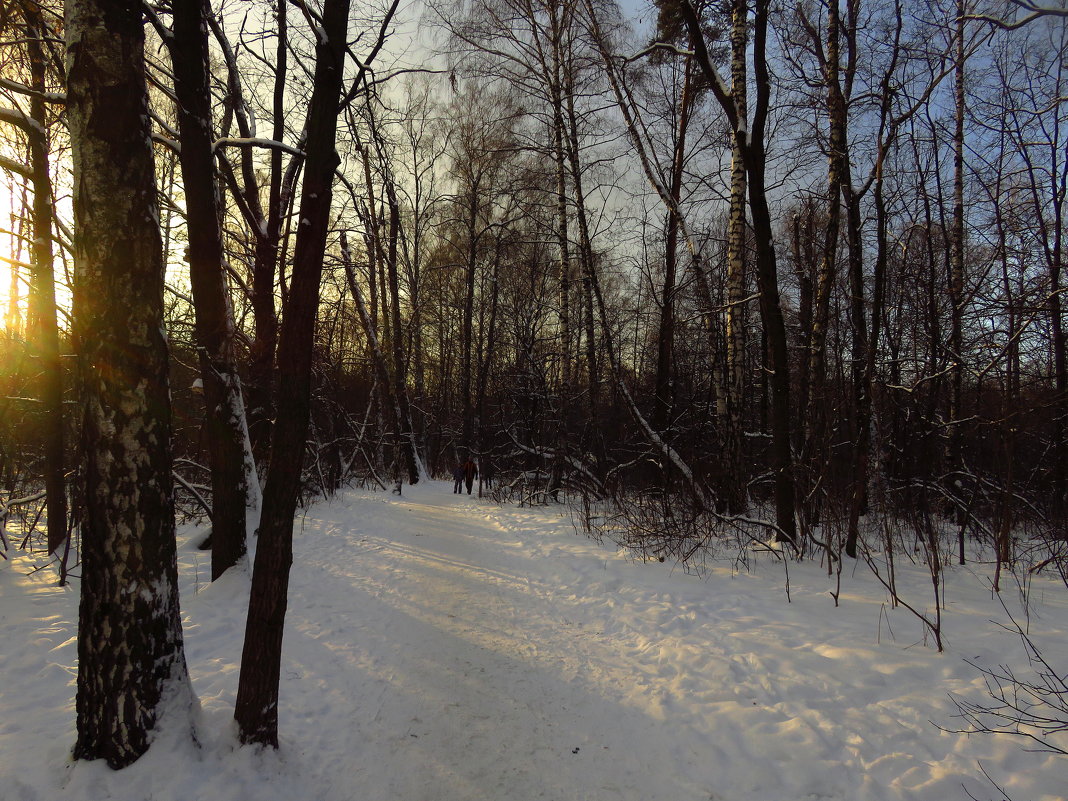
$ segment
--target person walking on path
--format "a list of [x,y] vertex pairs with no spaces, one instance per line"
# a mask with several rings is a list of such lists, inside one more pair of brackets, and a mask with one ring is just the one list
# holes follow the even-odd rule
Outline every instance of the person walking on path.
[[453,494],[460,494],[465,473],[464,465],[459,462],[457,462],[453,470],[454,485]]
[[462,467],[464,480],[466,484],[467,494],[470,495],[472,490],[473,481],[478,475],[478,468],[474,461],[469,457]]

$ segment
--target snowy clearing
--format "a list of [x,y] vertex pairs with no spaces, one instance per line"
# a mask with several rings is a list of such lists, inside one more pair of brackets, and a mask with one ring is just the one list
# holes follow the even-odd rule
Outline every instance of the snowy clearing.
[[[187,657],[201,706],[197,746],[166,726],[150,752],[131,768],[115,773],[101,763],[73,763],[77,592],[51,586],[52,577],[21,554],[0,565],[0,794],[2,801],[173,801],[258,799],[262,801],[461,801],[486,800],[794,801],[1000,798],[977,762],[1017,801],[1056,801],[1068,793],[1068,758],[1025,751],[1026,744],[1005,737],[965,736],[938,730],[959,725],[948,692],[983,701],[983,677],[963,660],[1027,669],[1020,639],[989,621],[1008,622],[979,565],[947,576],[944,655],[937,653],[912,614],[891,604],[863,565],[844,578],[841,608],[828,595],[834,583],[817,564],[790,564],[791,603],[786,602],[783,565],[771,556],[751,556],[748,574],[725,562],[700,579],[665,564],[638,564],[612,548],[576,536],[563,509],[513,509],[449,491],[452,483],[427,482],[396,496],[348,489],[298,519],[284,653],[278,754],[237,747],[232,717],[247,599],[247,576],[239,573],[210,586],[208,556],[195,550],[196,531],[184,531],[181,550]],[[1030,587],[1030,628],[1055,666],[1068,665],[1068,599],[1062,584],[1037,580]],[[927,606],[931,581],[921,568],[901,568],[899,580],[910,603]],[[1008,607],[1023,620],[1018,588],[1003,592]]]

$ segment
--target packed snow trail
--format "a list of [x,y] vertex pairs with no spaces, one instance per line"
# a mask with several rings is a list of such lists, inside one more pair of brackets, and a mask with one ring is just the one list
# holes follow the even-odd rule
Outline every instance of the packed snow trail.
[[[72,763],[77,591],[54,587],[28,556],[0,565],[0,801],[381,801],[806,801],[940,801],[996,797],[976,765],[981,764],[1017,801],[1065,801],[1068,759],[1024,751],[1016,740],[942,732],[958,723],[948,692],[983,700],[983,678],[963,660],[1028,669],[1018,639],[989,622],[1005,619],[978,566],[947,572],[946,654],[935,653],[915,616],[891,605],[863,566],[844,576],[839,609],[828,595],[835,582],[818,563],[790,564],[788,604],[783,562],[767,554],[748,554],[746,572],[730,560],[711,565],[702,579],[665,564],[639,564],[614,548],[576,535],[563,508],[517,508],[451,492],[451,482],[423,482],[400,495],[347,489],[298,515],[280,686],[280,752],[237,747],[233,710],[248,594],[248,576],[235,571],[210,584],[208,558],[194,547],[204,532],[186,529],[180,554],[187,656],[199,704],[196,746],[185,729],[165,726],[145,758],[119,773],[100,763]],[[1033,579],[1029,622],[1055,664],[1068,664],[1068,600],[1062,583]],[[921,568],[898,565],[901,592],[923,609],[931,581]]]
[[[321,714],[351,710],[352,762],[341,753],[331,797],[348,799],[366,776],[380,799],[638,799],[710,798],[712,793],[684,775],[665,776],[661,766],[681,758],[694,765],[705,758],[691,747],[664,742],[664,721],[622,703],[622,690],[640,679],[598,659],[591,644],[604,637],[568,618],[568,603],[576,589],[560,585],[556,575],[566,554],[529,546],[499,524],[499,509],[467,496],[441,492],[442,485],[405,491],[409,497],[360,499],[357,508],[316,506],[314,523],[325,536],[303,558],[315,563],[315,596],[331,600],[324,603],[308,597],[293,625],[301,656],[288,666],[297,673],[325,670],[341,681],[323,692]],[[366,534],[343,530],[357,518]],[[389,506],[379,523],[376,507],[382,500]],[[300,747],[330,748],[327,742]]]
[[[498,506],[433,482],[406,489],[404,497],[352,492],[313,507],[302,524],[306,545],[299,547],[285,662],[291,681],[283,685],[282,704],[309,715],[343,719],[348,748],[337,748],[334,725],[289,746],[335,757],[317,773],[331,780],[326,799],[449,801],[603,800],[666,801],[765,801],[828,798],[850,801],[956,797],[985,749],[1004,745],[981,741],[973,755],[956,752],[960,737],[940,733],[930,722],[936,708],[952,726],[946,693],[932,690],[930,670],[977,681],[958,661],[939,656],[929,647],[874,643],[884,597],[850,597],[838,626],[825,624],[834,611],[818,566],[816,588],[795,587],[792,604],[786,604],[782,568],[769,557],[754,576],[723,569],[707,582],[662,565],[643,565],[576,535],[562,511]],[[907,614],[895,624],[922,638]]]

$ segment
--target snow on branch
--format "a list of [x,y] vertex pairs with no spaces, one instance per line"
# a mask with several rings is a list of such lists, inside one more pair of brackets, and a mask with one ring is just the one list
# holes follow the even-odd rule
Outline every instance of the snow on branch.
[[196,486],[186,480],[176,471],[172,471],[172,476],[182,488],[189,492],[192,497],[205,513],[208,519],[212,520],[212,512],[210,503],[205,499]]
[[26,165],[2,155],[0,155],[0,168],[9,172],[17,174],[25,178],[32,178],[32,170]]
[[29,134],[35,134],[42,137],[46,135],[45,127],[38,121],[18,109],[8,108],[0,108],[0,123],[7,123],[15,126]]
[[213,152],[224,147],[256,147],[279,150],[288,154],[302,157],[306,154],[300,149],[276,140],[260,137],[224,137],[215,141],[212,146]]
[[45,499],[47,492],[43,490],[34,494],[20,498],[11,499],[5,502],[0,500],[0,518],[4,518],[9,512],[13,508],[17,506],[27,505]]
[[41,92],[33,89],[23,84],[7,78],[0,77],[0,88],[23,95],[41,98],[46,102],[61,105],[65,104],[67,99],[65,93],[59,93]]

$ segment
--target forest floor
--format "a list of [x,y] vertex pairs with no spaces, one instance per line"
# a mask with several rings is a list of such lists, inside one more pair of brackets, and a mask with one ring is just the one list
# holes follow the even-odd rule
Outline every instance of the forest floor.
[[[179,727],[165,725],[150,752],[132,767],[116,773],[99,763],[73,763],[77,596],[21,554],[0,565],[0,800],[5,801],[245,801],[589,801],[737,801],[1002,799],[982,769],[1016,801],[1058,801],[1068,796],[1068,757],[1033,752],[1011,737],[947,733],[962,724],[949,694],[987,702],[982,674],[967,662],[1028,672],[1025,650],[989,585],[990,565],[974,564],[947,573],[943,619],[947,650],[940,655],[915,615],[892,604],[864,564],[846,565],[838,608],[829,594],[836,584],[818,564],[789,563],[789,577],[779,556],[768,552],[711,563],[699,578],[669,564],[636,562],[614,547],[577,536],[564,509],[502,507],[430,481],[395,495],[348,489],[298,516],[282,668],[279,752],[239,748],[232,720],[249,577],[239,570],[210,585],[208,557],[195,549],[198,531],[183,530],[180,551],[187,656],[199,705],[196,745]],[[1068,593],[1061,583],[1038,578],[1028,585],[1028,605],[1014,582],[1001,596],[1062,672],[1068,664]],[[921,610],[932,606],[930,577],[918,566],[898,568],[902,595]]]

